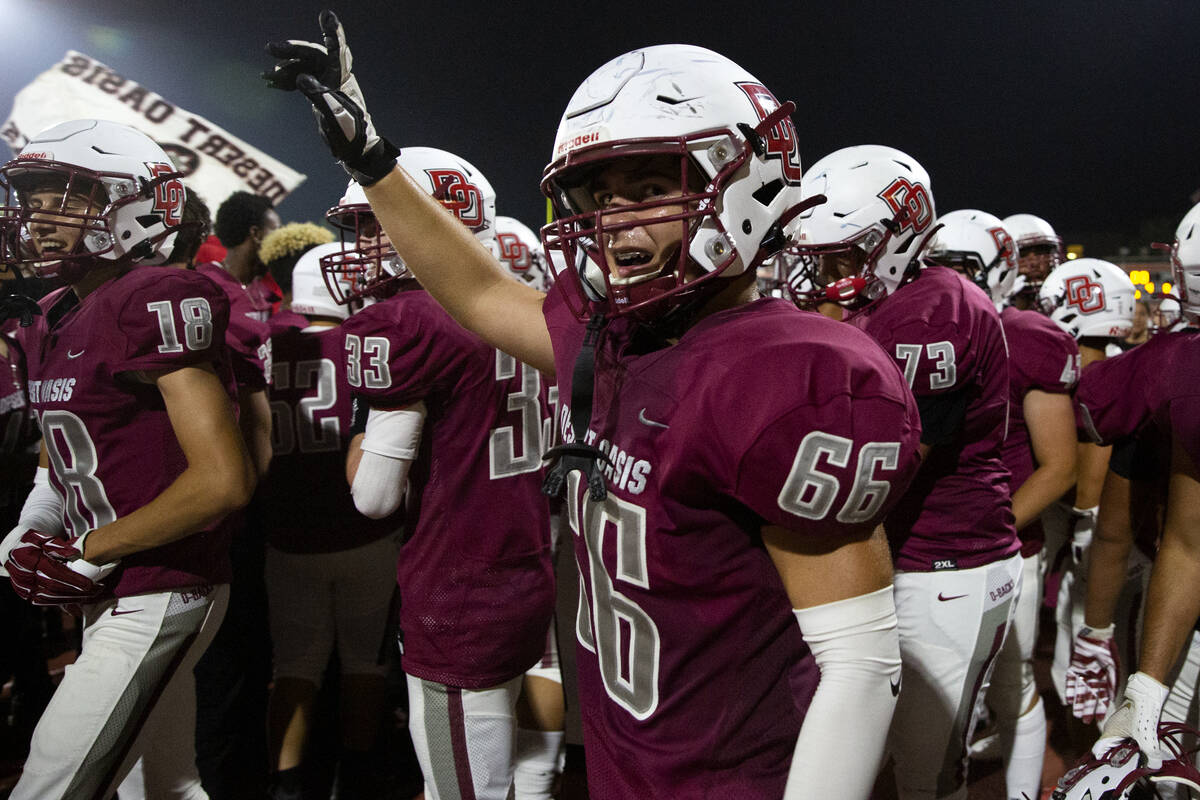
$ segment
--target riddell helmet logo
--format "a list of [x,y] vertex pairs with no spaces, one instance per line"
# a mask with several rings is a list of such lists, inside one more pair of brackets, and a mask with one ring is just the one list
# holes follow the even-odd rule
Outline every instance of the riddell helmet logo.
[[[766,135],[766,143],[767,157],[780,160],[784,178],[790,185],[799,185],[802,173],[797,133],[791,118],[784,118],[771,127]],[[744,82],[735,84],[747,95],[761,123],[781,105],[770,91],[761,84],[750,82]]]
[[1105,306],[1105,298],[1102,284],[1092,280],[1086,275],[1078,275],[1065,279],[1066,305],[1076,307],[1080,313],[1087,314],[1103,310]]
[[919,234],[928,229],[933,220],[933,206],[926,187],[920,183],[913,183],[900,176],[881,192],[877,195],[887,203],[895,216],[895,220],[898,225],[897,234],[910,228],[914,234]]
[[531,256],[529,247],[515,234],[505,232],[497,234],[497,240],[501,257],[514,272],[527,272],[531,265]]
[[42,151],[37,151],[35,152],[22,152],[17,157],[17,161],[26,160],[34,160],[53,161],[53,153]]
[[461,171],[450,169],[430,169],[426,171],[432,182],[434,189],[433,195],[465,225],[474,231],[481,229],[485,224],[483,194],[477,186],[469,181]]

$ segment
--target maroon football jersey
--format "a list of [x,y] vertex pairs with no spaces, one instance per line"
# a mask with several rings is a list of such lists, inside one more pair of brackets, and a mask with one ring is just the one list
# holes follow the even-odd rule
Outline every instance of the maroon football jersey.
[[1003,329],[993,304],[983,291],[949,268],[930,266],[885,299],[847,320],[872,336],[904,371],[905,378],[916,397],[966,391],[965,419],[953,442],[933,447],[904,498],[885,522],[897,569],[911,571],[977,567],[1017,553],[1019,545],[1013,525],[1008,472],[1000,458],[1008,411],[1008,362]]
[[[675,345],[647,351],[624,320],[610,322],[596,354],[594,406],[586,438],[606,455],[607,500],[593,502],[577,471],[568,476],[567,508],[582,585],[576,625],[579,683],[590,791],[593,797],[782,797],[799,727],[818,676],[759,530],[765,525],[783,526],[797,536],[837,536],[878,522],[902,494],[918,465],[919,415],[901,374],[876,344],[859,331],[769,298],[711,315],[690,328]],[[559,434],[571,442],[570,407],[573,370],[585,333],[557,291],[551,291],[543,307],[554,346],[560,405]]]
[[271,319],[273,350],[273,381],[268,390],[271,408],[273,457],[270,472],[257,488],[261,523],[271,546],[288,553],[317,553],[339,551],[364,545],[396,531],[402,523],[399,513],[388,519],[371,520],[356,510],[346,479],[345,459],[350,437],[351,404],[341,332],[336,326],[304,333],[299,327],[278,323],[282,313]]
[[497,351],[457,325],[422,289],[407,291],[358,312],[342,325],[350,389],[377,408],[398,408],[422,400],[428,410],[418,457],[411,468],[405,506],[406,538],[398,563],[405,672],[426,680],[471,689],[490,687],[521,674],[541,658],[555,598],[549,543],[548,501],[541,493],[541,380],[538,372]]
[[223,268],[220,263],[211,262],[198,265],[195,271],[206,276],[216,283],[229,299],[230,317],[226,340],[238,387],[254,391],[265,389],[272,373],[271,366],[272,358],[270,332],[266,322],[269,316],[269,305],[264,307],[261,300],[252,298],[247,288]]
[[1112,358],[1090,364],[1083,372],[1076,395],[1085,431],[1102,444],[1110,444],[1138,433],[1147,425],[1152,425],[1168,437],[1172,435],[1179,439],[1195,463],[1200,464],[1200,331],[1189,329],[1180,332],[1158,334],[1142,345]]
[[[1001,452],[1004,463],[1011,475],[1011,487],[1014,492],[1029,478],[1037,466],[1023,409],[1024,397],[1033,390],[1054,394],[1069,394],[1079,380],[1080,356],[1075,340],[1047,316],[1036,311],[1007,307],[1000,315],[1009,350],[1009,427]],[[1039,519],[1035,519],[1019,532],[1023,556],[1028,557],[1039,552],[1044,542],[1044,533]]]
[[15,338],[0,332],[6,347],[0,350],[0,462],[4,462],[0,471],[0,511],[17,511],[32,483],[33,470],[16,470],[17,459],[29,459],[27,453],[36,446],[40,436],[33,411],[28,401],[25,359]]
[[[40,302],[46,313],[19,334],[28,360],[30,400],[38,415],[51,464],[51,482],[64,500],[63,522],[69,536],[77,536],[132,513],[160,495],[188,466],[175,436],[161,395],[154,385],[141,382],[130,373],[173,369],[210,361],[234,400],[234,386],[223,338],[230,308],[224,294],[209,280],[185,270],[138,267],[102,285],[77,303],[69,288],[53,292]],[[169,544],[127,556],[106,583],[117,597],[229,580],[229,530],[223,522]]]

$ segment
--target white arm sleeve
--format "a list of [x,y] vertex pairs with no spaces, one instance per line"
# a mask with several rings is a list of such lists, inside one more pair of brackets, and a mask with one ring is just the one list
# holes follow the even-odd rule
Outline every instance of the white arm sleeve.
[[[862,800],[870,797],[875,779],[883,760],[887,736],[900,687],[901,665],[897,621],[891,585],[876,592],[793,612],[820,669],[821,678],[798,737],[784,797],[788,800],[828,797]],[[844,764],[851,756],[863,766],[850,770],[830,769],[830,764]]]
[[357,509],[366,516],[375,519],[386,517],[398,509],[402,500],[409,468],[417,454],[426,410],[423,403],[419,402],[407,408],[387,411],[372,408],[369,413],[364,437],[361,444],[362,456],[351,487],[351,492]]
[[0,575],[6,575],[3,569],[3,563],[7,560],[9,552],[19,541],[24,532],[30,529],[35,529],[52,536],[62,536],[65,532],[62,520],[63,504],[62,498],[49,482],[49,468],[38,467],[35,475],[33,487],[26,499],[21,511],[18,524],[8,533],[0,544]]

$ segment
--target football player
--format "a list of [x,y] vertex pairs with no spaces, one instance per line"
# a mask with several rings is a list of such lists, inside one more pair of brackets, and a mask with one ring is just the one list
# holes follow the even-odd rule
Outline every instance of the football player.
[[[795,210],[800,171],[798,138],[788,112],[753,75],[717,53],[688,45],[651,46],[619,56],[590,75],[567,104],[543,182],[557,218],[542,234],[553,264],[566,266],[549,296],[508,279],[494,257],[422,189],[423,178],[393,166],[394,151],[368,120],[337,19],[327,12],[321,18],[326,47],[296,42],[272,47],[281,60],[268,80],[283,89],[297,85],[314,104],[326,142],[359,183],[405,264],[461,324],[519,360],[557,378],[563,404],[557,424],[567,443],[555,449],[546,489],[564,492],[582,583],[576,630],[589,792],[592,796],[867,797],[900,683],[889,553],[878,523],[903,492],[917,464],[918,419],[901,374],[866,336],[776,299],[754,302],[756,267],[783,246],[782,227]],[[852,750],[865,768],[831,771]]]
[[[503,799],[511,789],[516,731],[515,708],[524,672],[542,658],[554,604],[554,583],[550,557],[549,506],[541,493],[541,380],[537,371],[492,348],[457,325],[407,273],[379,227],[357,183],[328,217],[343,231],[357,233],[358,262],[344,256],[328,260],[327,277],[345,276],[380,300],[352,316],[343,326],[349,384],[358,401],[371,409],[349,469],[355,503],[371,517],[395,507],[407,479],[406,536],[396,573],[401,603],[402,667],[408,677],[410,730],[430,798],[469,796]],[[484,246],[492,249],[496,237],[495,194],[485,177],[465,159],[435,148],[413,147],[404,149],[398,162]]]
[[[373,520],[358,514],[343,478],[351,424],[351,405],[340,325],[348,316],[347,308],[332,301],[320,271],[320,257],[342,253],[342,244],[334,242],[307,248],[281,283],[290,296],[290,316],[272,316],[273,378],[270,392],[273,414],[273,463],[258,495],[267,542],[266,573],[275,674],[268,718],[275,776],[272,796],[279,799],[302,797],[302,763],[317,694],[329,658],[336,645],[341,673],[339,694],[341,743],[338,796],[348,798],[376,797],[372,750],[381,723],[385,697],[384,665],[378,662],[393,593],[400,520],[396,517]],[[307,487],[304,502],[295,500],[297,486]],[[304,321],[302,327],[286,322],[297,317]],[[293,233],[319,239],[303,229]]]
[[[1125,582],[1126,563],[1136,536],[1130,528],[1131,479],[1149,480],[1165,498],[1161,540],[1150,576],[1138,669],[1125,684],[1123,704],[1104,723],[1099,749],[1106,738],[1134,737],[1146,758],[1161,759],[1164,755],[1158,740],[1159,715],[1196,726],[1197,641],[1193,629],[1200,611],[1194,592],[1197,578],[1196,540],[1200,525],[1199,432],[1194,421],[1200,398],[1196,377],[1200,372],[1200,334],[1196,327],[1200,308],[1200,204],[1183,216],[1172,249],[1172,271],[1187,329],[1156,335],[1143,345],[1085,371],[1078,394],[1087,431],[1097,442],[1115,443],[1091,560],[1085,626],[1077,635],[1067,685],[1077,690],[1077,710],[1099,717],[1114,697],[1118,669],[1111,641],[1117,588]],[[1181,652],[1190,651],[1169,691]]]
[[1053,269],[1063,262],[1063,247],[1061,238],[1047,221],[1033,214],[1022,213],[1011,215],[1003,219],[1003,225],[1018,247],[1020,277],[1009,302],[1019,309],[1024,310],[1037,307],[1039,291],[1043,282]]
[[[898,569],[894,584],[905,679],[889,738],[901,798],[966,797],[967,742],[976,702],[1009,626],[1020,587],[1022,566],[1012,513],[1007,470],[1000,455],[1008,413],[1008,358],[1002,326],[991,298],[951,269],[919,263],[938,227],[928,172],[909,155],[890,147],[867,145],[837,150],[810,167],[805,176],[805,196],[825,195],[828,201],[800,214],[795,250],[816,271],[812,281],[823,296],[848,308],[847,323],[870,334],[902,369],[920,408],[922,465],[914,482],[884,523]],[[963,520],[963,508],[971,508],[971,519]]]
[[249,500],[256,476],[234,418],[232,375],[223,343],[229,303],[213,282],[187,271],[140,268],[164,260],[182,218],[185,191],[162,148],[136,129],[106,121],[76,120],[43,131],[1,169],[7,218],[20,220],[19,244],[2,255],[9,268],[25,261],[43,275],[57,275],[68,285],[41,300],[42,315],[19,333],[28,361],[30,395],[44,434],[41,463],[50,491],[34,491],[0,550],[8,576],[17,592],[34,604],[71,606],[82,614],[82,651],[60,684],[33,736],[31,751],[12,798],[108,797],[140,757],[134,788],[121,787],[122,797],[201,797],[192,738],[195,707],[192,669],[219,624],[228,597],[230,528],[221,520]]
[[1039,797],[1046,736],[1046,716],[1034,681],[1033,650],[1037,635],[1045,558],[1040,517],[1043,510],[1067,491],[1075,482],[1075,416],[1070,394],[1078,380],[1079,356],[1075,340],[1042,314],[1031,310],[1023,311],[1007,304],[1018,270],[1016,246],[999,218],[979,210],[963,209],[939,217],[940,226],[924,261],[957,269],[988,291],[998,309],[1009,351],[1009,426],[1000,455],[1011,476],[1014,523],[1021,541],[1022,577],[1012,627],[1001,649],[986,696],[996,724],[995,735],[984,736],[970,748],[973,757],[982,756],[989,742],[995,742],[1004,760],[1008,798]]
[[[1065,673],[1071,657],[1071,641],[1083,623],[1087,576],[1087,553],[1092,540],[1111,448],[1080,442],[1077,455],[1077,479],[1073,494],[1047,508],[1043,515],[1047,552],[1055,555],[1064,545],[1069,545],[1069,558],[1065,559],[1055,612],[1057,630],[1051,678],[1063,704],[1072,705],[1066,694]],[[1105,359],[1107,345],[1126,336],[1130,328],[1134,309],[1134,288],[1127,274],[1117,266],[1097,259],[1084,258],[1065,262],[1057,267],[1046,277],[1039,290],[1038,308],[1075,339],[1079,348],[1081,373],[1085,373],[1091,365]]]

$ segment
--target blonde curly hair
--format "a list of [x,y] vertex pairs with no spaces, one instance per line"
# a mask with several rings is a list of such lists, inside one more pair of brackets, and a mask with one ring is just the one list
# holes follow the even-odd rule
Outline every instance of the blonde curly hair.
[[283,225],[264,237],[259,249],[259,257],[267,266],[277,259],[289,257],[297,258],[306,250],[317,245],[334,241],[334,234],[327,228],[312,222],[298,222]]
[[259,256],[269,272],[283,291],[291,292],[291,273],[294,266],[301,256],[311,248],[334,241],[335,236],[329,229],[311,222],[285,224],[264,237],[259,249]]

